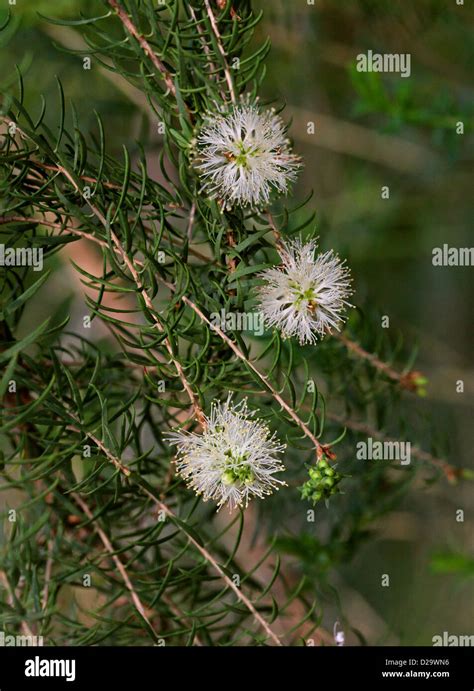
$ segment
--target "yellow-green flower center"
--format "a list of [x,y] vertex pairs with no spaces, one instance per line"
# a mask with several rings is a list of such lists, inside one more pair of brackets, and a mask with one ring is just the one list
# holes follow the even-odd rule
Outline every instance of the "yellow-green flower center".
[[229,448],[225,453],[227,469],[223,473],[221,477],[223,483],[227,485],[238,484],[250,484],[254,481],[255,477],[250,467],[246,462],[248,458],[249,454],[247,453],[240,455],[234,453]]
[[246,147],[243,141],[236,142],[238,152],[233,158],[233,160],[236,165],[244,168],[248,167],[248,161],[249,157],[257,155],[259,153],[259,149],[256,147],[251,145]]
[[295,298],[293,304],[296,309],[300,309],[303,303],[307,303],[307,307],[311,310],[315,310],[317,306],[316,295],[313,282],[309,287],[302,291],[301,287],[295,281],[290,284],[294,292]]

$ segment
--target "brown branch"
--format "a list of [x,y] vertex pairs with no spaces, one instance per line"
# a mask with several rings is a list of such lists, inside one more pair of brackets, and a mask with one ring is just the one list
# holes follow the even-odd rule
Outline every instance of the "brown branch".
[[[91,432],[83,431],[80,428],[73,425],[68,425],[67,429],[79,434],[83,434],[96,444],[102,452],[115,466],[119,471],[127,477],[131,476],[131,471],[118,460],[108,449],[103,443],[103,442],[93,435]],[[77,424],[79,424],[79,420],[75,420]]]
[[[287,402],[283,399],[270,382],[267,376],[261,373],[255,366],[244,354],[236,344],[217,325],[213,325],[199,307],[184,295],[181,300],[190,307],[210,329],[216,332],[219,336],[231,349],[237,357],[249,367],[264,385],[278,403],[290,416],[296,424],[311,441],[314,445],[316,450],[318,460],[322,457],[325,452],[325,448],[318,440],[308,427],[299,417]],[[166,283],[169,288],[174,290],[174,285]]]
[[389,365],[381,360],[374,354],[367,351],[356,342],[351,340],[345,334],[330,331],[330,334],[344,345],[348,351],[354,354],[358,357],[367,361],[376,369],[386,375],[388,378],[397,383],[404,389],[415,392],[419,389],[417,380],[424,375],[418,371],[411,371],[404,374],[399,372]]
[[[69,232],[76,235],[92,241],[105,248],[109,247],[105,241],[93,236],[89,233],[82,231],[75,227],[65,224],[59,222],[55,222],[44,219],[34,217],[28,218],[20,216],[12,216],[8,217],[4,216],[0,216],[0,225],[4,225],[11,222],[18,223],[34,223],[43,225],[63,231]],[[188,252],[197,258],[207,263],[211,261],[210,258],[200,252],[192,247],[188,247]],[[135,263],[142,268],[143,263],[135,259]],[[151,233],[151,229],[144,226],[144,230]]]
[[216,39],[216,43],[224,65],[223,69],[228,87],[232,103],[236,104],[236,96],[232,79],[227,61],[227,57],[223,46],[217,23],[210,4],[208,0],[204,0],[204,3],[211,26]]
[[[197,18],[194,9],[189,5],[189,11],[192,18],[194,22],[201,40],[201,44],[203,47],[204,52],[208,60],[208,64],[212,75],[216,76],[216,81],[218,82],[217,74],[218,68],[214,64],[212,60],[212,54],[206,40],[204,32],[200,22]],[[227,100],[226,99],[225,94],[222,90],[220,94],[223,101]]]
[[208,45],[206,41],[203,29],[200,23],[197,19],[196,14],[192,6],[190,4],[188,7],[190,14],[192,18],[195,23],[197,30],[201,38],[201,43],[203,47],[204,52],[208,58],[208,62],[209,66],[214,74],[217,70],[216,66],[212,63],[212,55]]
[[[331,420],[340,424],[352,430],[376,439],[394,442],[398,440],[396,440],[386,435],[382,432],[373,428],[368,424],[350,419],[333,413],[327,413],[326,417]],[[454,467],[442,459],[436,457],[415,445],[411,450],[412,455],[420,460],[431,464],[440,468],[449,481],[453,481],[462,475],[462,469]]]
[[[201,554],[214,568],[221,577],[237,596],[239,600],[243,603],[263,629],[276,645],[281,646],[282,644],[278,636],[273,631],[265,619],[261,616],[252,603],[247,597],[233,581],[232,579],[227,576],[222,568],[206,548],[190,535],[186,532],[188,539]],[[145,489],[143,490],[170,519],[176,519],[175,514],[164,504],[154,496],[154,494]]]
[[[87,182],[93,184],[98,184],[99,182],[105,187],[111,189],[115,189],[120,190],[122,189],[121,185],[116,184],[105,181],[100,181],[97,179],[89,176],[81,175],[80,178],[82,181]],[[42,162],[35,160],[33,164],[45,170],[61,173],[60,167],[54,165],[46,164]]]
[[[95,520],[93,524],[94,529],[97,533],[106,549],[109,553],[123,580],[125,585],[129,592],[134,606],[155,636],[157,640],[159,636],[154,629],[150,620],[147,615],[145,608],[136,592],[134,587],[124,566],[116,553],[112,544],[106,533],[102,529]],[[79,495],[71,492],[71,496],[91,522],[94,517],[88,506]],[[109,453],[106,457],[110,458]]]
[[[0,579],[7,593],[7,602],[11,608],[15,608],[15,600],[19,598],[20,591],[24,585],[21,582],[17,593],[15,593],[11,587],[6,574],[2,571],[0,571]],[[29,625],[26,621],[22,620],[21,623],[21,628],[24,634],[28,636],[34,637],[35,635]]]
[[278,250],[282,249],[282,239],[281,232],[277,228],[272,213],[267,209],[266,213],[270,228],[273,233],[275,239],[275,243]]
[[[286,402],[276,390],[270,382],[267,376],[261,373],[248,359],[237,345],[217,325],[213,325],[198,306],[185,296],[181,299],[199,316],[201,320],[209,326],[211,330],[215,331],[226,344],[231,348],[235,355],[249,367],[257,376],[274,398],[289,415],[306,436],[311,440],[315,447],[318,461],[327,450],[318,440],[309,428]],[[267,212],[270,220],[271,226],[279,241],[280,236],[275,226],[270,212]],[[229,241],[232,246],[233,239],[230,231]],[[230,263],[230,271],[235,270],[235,266]],[[172,285],[167,283],[168,287],[173,290],[176,289]]]
[[162,62],[155,53],[146,39],[138,30],[132,22],[123,7],[115,0],[108,0],[109,5],[114,9],[123,25],[130,35],[134,37],[139,44],[143,51],[151,61],[155,67],[161,74],[169,91],[176,97],[176,89],[170,74]]
[[[111,237],[118,253],[131,273],[133,280],[143,299],[158,330],[163,334],[164,330],[157,316],[151,299],[142,283],[137,270],[133,262],[123,249],[119,240],[113,231],[110,230]],[[164,343],[166,348],[190,400],[193,407],[196,418],[202,427],[206,428],[206,419],[198,400],[197,396],[194,392],[185,375],[181,364],[175,357],[171,343],[169,339],[165,338]]]
[[[189,620],[186,619],[181,611],[174,601],[169,596],[162,592],[161,598],[167,605],[174,615],[186,623],[187,626],[192,627],[192,625]],[[195,632],[193,640],[197,646],[202,647],[203,644],[199,636]]]
[[196,204],[194,200],[193,202],[190,209],[187,227],[186,233],[189,243],[191,240],[194,223],[196,210]]
[[[58,222],[49,221],[46,219],[34,218],[36,217],[27,218],[20,216],[0,216],[0,225],[4,225],[10,223],[22,223],[31,224],[29,223],[41,224],[50,227],[62,230],[67,230],[66,226]],[[102,242],[104,246],[108,245],[104,242]],[[87,236],[86,232],[81,234]]]
[[50,539],[48,542],[47,560],[45,570],[45,579],[43,591],[42,596],[42,610],[46,609],[48,601],[49,593],[49,589],[51,578],[52,572],[53,558],[54,540]]
[[[58,166],[59,170],[62,174],[71,184],[76,192],[83,197],[91,210],[105,228],[109,228],[111,238],[117,253],[127,267],[137,288],[143,299],[158,330],[163,334],[164,330],[157,316],[151,299],[142,283],[133,260],[131,260],[123,248],[116,234],[109,226],[107,220],[102,213],[90,200],[85,198],[74,178],[68,170],[62,166]],[[184,371],[179,361],[175,357],[171,343],[168,338],[164,338],[164,343],[171,360],[186,391],[193,407],[196,418],[201,426],[205,429],[206,423],[204,414],[199,404],[198,399],[191,387],[184,373]]]

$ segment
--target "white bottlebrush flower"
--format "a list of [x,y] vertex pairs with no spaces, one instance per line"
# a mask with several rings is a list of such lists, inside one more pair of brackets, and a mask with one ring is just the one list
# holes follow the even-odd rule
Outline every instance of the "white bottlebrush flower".
[[232,106],[230,111],[216,114],[209,114],[205,119],[197,138],[197,152],[196,167],[202,182],[202,190],[212,197],[217,198],[224,208],[243,207],[256,208],[269,203],[272,192],[282,194],[287,192],[289,183],[295,180],[297,172],[301,165],[300,159],[292,153],[283,122],[276,114],[274,110],[261,110],[258,105],[243,100],[240,104]]
[[285,445],[280,444],[263,421],[253,418],[255,412],[248,409],[246,399],[234,406],[231,394],[225,402],[213,402],[210,417],[206,417],[206,426],[202,434],[180,431],[172,432],[167,435],[170,443],[177,446],[176,468],[178,472],[190,487],[206,501],[210,499],[217,501],[219,508],[226,503],[231,510],[237,506],[247,505],[253,496],[262,498],[286,483],[274,477],[275,473],[286,470],[276,455],[283,452]]
[[281,265],[264,271],[259,275],[265,282],[258,290],[260,305],[267,326],[279,328],[285,337],[296,336],[301,344],[314,343],[332,328],[339,329],[340,324],[344,321],[343,310],[351,304],[346,300],[352,293],[350,271],[332,250],[316,255],[317,241],[313,240],[304,243],[299,239],[282,243],[279,251],[282,261]]

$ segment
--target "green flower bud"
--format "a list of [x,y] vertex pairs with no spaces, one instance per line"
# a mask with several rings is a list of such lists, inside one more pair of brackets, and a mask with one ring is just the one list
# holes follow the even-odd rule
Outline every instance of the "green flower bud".
[[313,480],[319,480],[321,476],[321,474],[318,468],[311,468],[309,471],[309,477]]

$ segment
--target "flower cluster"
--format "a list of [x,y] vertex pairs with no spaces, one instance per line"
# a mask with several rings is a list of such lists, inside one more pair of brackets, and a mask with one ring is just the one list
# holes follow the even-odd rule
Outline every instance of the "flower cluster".
[[[249,99],[243,99],[240,103],[206,116],[196,136],[194,165],[201,179],[201,191],[216,199],[223,209],[242,208],[258,209],[268,204],[273,195],[286,193],[301,166],[301,160],[292,153],[283,122],[273,109],[265,110]],[[274,476],[285,468],[277,457],[285,448],[247,406],[246,400],[235,406],[230,395],[225,402],[214,402],[201,434],[177,430],[168,434],[169,442],[177,447],[176,463],[177,471],[197,494],[216,501],[219,508],[225,504],[231,509],[247,504],[252,497],[264,497],[285,483]],[[317,241],[296,240],[278,242],[281,264],[259,274],[263,284],[258,288],[259,302],[266,326],[278,328],[285,338],[294,336],[303,344],[313,344],[333,329],[338,329],[344,320],[344,309],[349,306],[348,297],[352,294],[350,271],[332,250],[317,255]],[[311,469],[309,479],[302,487],[302,496],[316,502],[337,492],[341,476],[323,459],[316,468]]]
[[204,432],[200,434],[183,431],[171,432],[168,436],[170,443],[177,446],[176,468],[178,472],[192,489],[206,500],[211,499],[217,501],[219,508],[226,503],[231,510],[237,506],[248,505],[249,500],[254,496],[262,498],[286,483],[274,477],[276,473],[286,470],[276,455],[284,451],[285,445],[280,444],[264,422],[254,418],[254,412],[248,409],[246,399],[235,405],[230,394],[225,402],[213,402],[211,409],[211,415],[207,417]]

